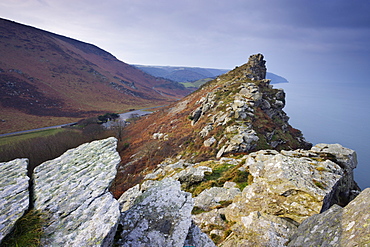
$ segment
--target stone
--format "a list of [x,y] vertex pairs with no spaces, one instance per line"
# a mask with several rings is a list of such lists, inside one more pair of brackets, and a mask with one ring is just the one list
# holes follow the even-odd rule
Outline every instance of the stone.
[[120,223],[122,227],[121,239],[116,243],[119,246],[184,246],[185,240],[188,235],[191,224],[191,213],[193,206],[193,201],[190,193],[184,192],[180,190],[180,183],[172,179],[165,179],[147,190],[135,200],[135,204],[128,210],[122,213]]
[[194,200],[194,206],[202,209],[206,211],[208,211],[217,206],[221,206],[220,202],[226,202],[230,201],[231,202],[237,195],[241,194],[241,192],[239,188],[234,188],[216,187],[212,187],[212,188],[202,191]]
[[0,185],[0,241],[11,231],[14,226],[16,221],[21,218],[29,206],[29,178],[27,174],[28,159],[15,159],[15,160],[0,163],[0,172],[1,176]]
[[221,218],[223,217],[220,215],[224,215],[224,208],[219,208],[221,209],[214,209],[210,211],[192,215],[193,220],[196,225],[201,227],[202,232],[209,232],[214,229],[215,226],[218,229],[225,229],[227,226],[225,220]]
[[192,222],[192,223],[187,236],[185,242],[183,246],[189,246],[210,247],[214,247],[216,246],[212,241],[206,234],[202,232],[198,226]]
[[232,228],[234,235],[230,238],[225,240],[222,246],[266,246],[283,247],[289,241],[289,237],[294,234],[297,227],[293,224],[279,217],[265,214],[255,211],[256,212],[251,212],[248,216],[242,217],[240,223],[236,223]]
[[316,246],[370,246],[370,209],[369,205],[370,201],[370,188],[367,188],[345,207],[343,208],[337,205],[334,205],[324,213],[315,215],[305,220],[298,228],[296,233],[292,236],[288,246],[305,246],[309,245]]
[[[133,206],[136,198],[142,194],[142,191],[140,190],[140,186],[138,183],[137,185],[129,189],[122,194],[118,200],[118,204],[119,202],[121,212],[127,211],[127,210]],[[150,181],[149,179],[148,181]]]
[[199,134],[202,138],[206,138],[204,137],[208,136],[209,132],[214,129],[213,128],[213,127],[210,123],[209,125],[206,125],[199,133]]
[[353,168],[354,170],[357,165],[357,155],[355,151],[350,149],[346,148],[339,144],[318,144],[312,147],[311,151],[325,156],[329,156],[330,159],[335,161],[344,171],[343,175],[336,183],[332,188],[331,192],[327,194],[324,200],[323,205],[321,212],[323,212],[331,207],[332,205],[337,204],[343,207],[345,206],[358,195],[361,190],[357,184],[354,180]]
[[179,181],[186,187],[187,187],[193,184],[203,181],[206,172],[207,173],[212,173],[212,168],[205,166],[199,166],[197,167],[189,167],[177,173],[173,176],[173,178]]
[[299,223],[311,215],[319,213],[322,207],[325,196],[330,193],[337,182],[345,173],[341,166],[328,159],[321,159],[318,154],[311,151],[289,152],[283,151],[280,153],[271,150],[262,150],[257,152],[251,153],[248,157],[244,166],[253,177],[253,183],[244,189],[241,196],[229,206],[226,215],[228,220],[236,221],[240,221],[240,217],[246,216],[251,212],[256,211],[288,218]]
[[216,141],[215,137],[212,136],[212,137],[204,141],[204,145],[205,147],[209,147],[213,145],[217,140]]
[[67,151],[59,157],[53,160],[47,161],[35,168],[33,176],[34,184],[34,205],[35,209],[43,211],[48,218],[48,221],[44,228],[45,233],[41,240],[41,246],[108,246],[112,244],[117,227],[120,215],[119,204],[108,190],[108,189],[116,174],[116,170],[117,166],[120,161],[120,156],[116,150],[117,144],[117,139],[111,137],[106,139],[83,144],[76,148]]

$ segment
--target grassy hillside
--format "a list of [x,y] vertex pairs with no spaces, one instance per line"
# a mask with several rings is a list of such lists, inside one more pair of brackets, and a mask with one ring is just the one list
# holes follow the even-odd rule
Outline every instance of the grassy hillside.
[[118,60],[111,54],[93,45],[31,27],[6,20],[0,18],[0,133],[4,133],[77,121],[81,118],[93,116],[106,112],[123,112],[133,108],[140,108],[167,104],[181,98],[189,93],[187,89],[178,83],[153,77],[132,66]]

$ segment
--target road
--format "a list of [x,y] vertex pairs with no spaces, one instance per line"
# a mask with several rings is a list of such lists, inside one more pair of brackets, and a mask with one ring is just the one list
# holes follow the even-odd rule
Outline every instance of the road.
[[[165,106],[164,104],[163,106],[162,106],[147,108],[139,110],[135,110],[119,114],[120,115],[120,119],[125,121],[127,119],[132,117],[132,115],[141,116],[146,115],[152,113],[152,111],[145,111],[150,109],[159,108]],[[60,128],[62,127],[71,125],[76,123],[67,123],[69,124],[65,124],[54,126],[52,126],[34,129],[21,131],[15,132],[10,133],[0,134],[0,137],[2,137],[20,134],[29,133],[37,131]]]

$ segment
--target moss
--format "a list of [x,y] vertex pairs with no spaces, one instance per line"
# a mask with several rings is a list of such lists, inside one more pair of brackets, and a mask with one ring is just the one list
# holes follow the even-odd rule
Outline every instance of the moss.
[[194,215],[200,214],[206,212],[206,211],[201,208],[194,206],[196,207],[193,207],[191,214]]
[[195,196],[199,195],[203,190],[208,189],[212,187],[223,187],[224,183],[228,181],[235,182],[240,190],[242,190],[249,184],[253,181],[250,174],[246,171],[240,171],[239,168],[244,164],[242,162],[236,166],[226,163],[220,164],[216,164],[218,163],[207,165],[213,169],[212,173],[207,175],[204,177],[205,181],[199,183],[186,190],[191,193]]
[[20,247],[25,246],[26,247],[40,246],[40,240],[43,233],[42,227],[46,220],[45,219],[46,217],[39,211],[31,210],[18,220],[15,225],[13,229],[3,240],[0,245],[2,247],[8,247],[15,246]]
[[318,181],[314,179],[313,180],[314,184],[318,187],[322,189],[325,189],[325,185]]

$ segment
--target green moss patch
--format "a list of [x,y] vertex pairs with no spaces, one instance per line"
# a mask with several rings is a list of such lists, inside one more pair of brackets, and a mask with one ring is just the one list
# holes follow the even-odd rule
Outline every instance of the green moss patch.
[[6,236],[0,244],[0,247],[27,247],[40,246],[40,240],[43,233],[42,227],[45,221],[43,214],[39,211],[31,210],[16,222],[14,229]]

